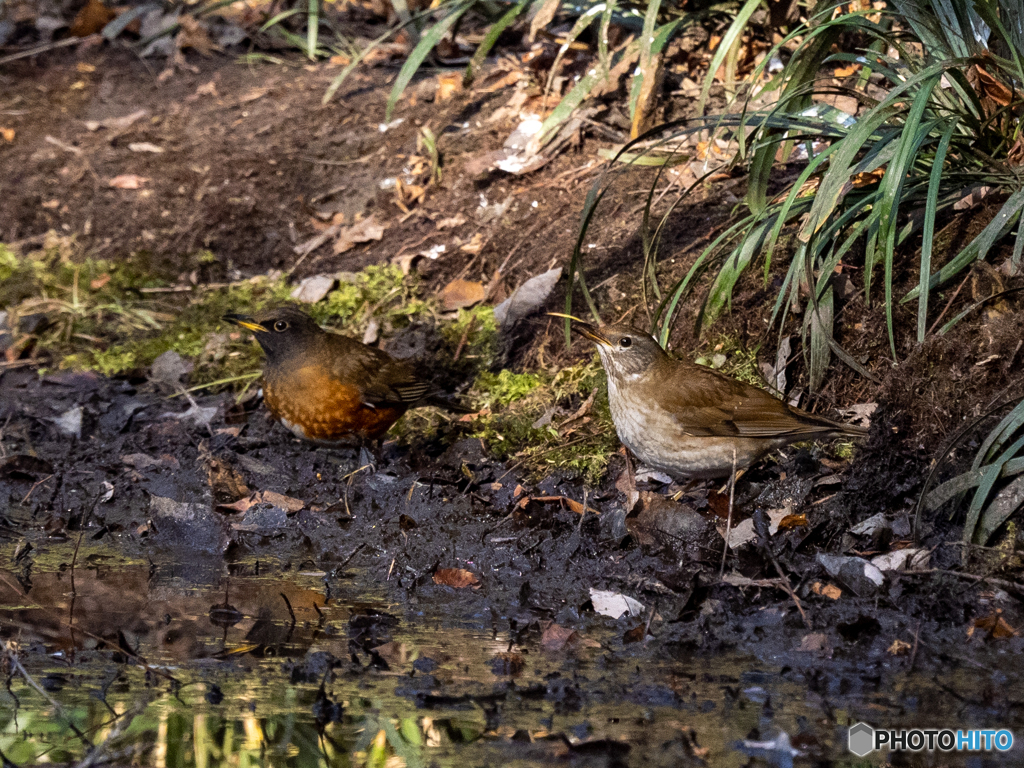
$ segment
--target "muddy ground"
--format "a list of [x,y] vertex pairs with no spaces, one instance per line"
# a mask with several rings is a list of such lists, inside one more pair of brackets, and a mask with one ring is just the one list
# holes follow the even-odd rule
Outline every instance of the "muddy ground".
[[[238,406],[232,393],[198,394],[193,406],[152,380],[10,366],[0,370],[0,529],[6,637],[44,651],[67,632],[43,610],[65,605],[51,574],[102,570],[122,558],[219,588],[224,579],[268,578],[288,584],[316,571],[325,610],[338,595],[370,595],[409,628],[423,620],[490,631],[511,647],[567,654],[535,662],[534,695],[574,713],[624,696],[638,707],[689,707],[686,691],[644,687],[679,662],[699,668],[742,653],[812,699],[799,760],[846,763],[842,727],[862,719],[888,721],[1021,727],[1019,655],[1023,591],[1005,554],[974,551],[971,572],[961,573],[960,519],[929,513],[914,536],[915,510],[926,467],[944,438],[1014,380],[1019,363],[1020,313],[1012,303],[972,326],[910,352],[900,376],[872,358],[881,383],[855,382],[845,370],[831,381],[821,406],[879,402],[868,441],[847,461],[813,447],[795,448],[747,473],[736,488],[736,519],[762,532],[776,512],[804,518],[722,556],[727,497],[717,487],[673,488],[641,483],[635,504],[620,481],[624,458],[616,456],[598,488],[558,474],[539,480],[493,457],[488,446],[449,423],[426,450],[386,442],[374,471],[360,467],[358,455],[301,444],[269,419],[256,398]],[[290,60],[279,66],[198,59],[166,81],[124,51],[97,50],[20,63],[1,72],[0,122],[16,130],[16,141],[1,145],[0,241],[30,246],[49,230],[75,235],[90,255],[111,259],[142,250],[172,279],[195,268],[195,252],[206,248],[217,257],[202,279],[229,281],[279,268],[301,275],[354,270],[447,243],[444,255],[415,262],[428,292],[460,275],[489,285],[498,270],[499,295],[567,258],[575,241],[579,211],[615,121],[533,174],[519,177],[479,170],[481,157],[500,146],[513,123],[486,120],[508,100],[508,91],[471,92],[443,104],[405,99],[395,114],[405,121],[382,132],[389,69],[359,71],[329,106],[319,100],[337,69]],[[609,319],[637,319],[635,214],[646,190],[642,174],[616,192],[594,231],[589,278]],[[178,650],[184,632],[141,607],[128,628],[96,619],[91,650],[108,662],[139,662],[141,656],[209,658],[201,645]],[[338,682],[382,667],[376,609],[337,619],[350,641],[305,662],[310,683],[333,670]],[[494,690],[439,674],[398,694],[422,709],[475,702],[498,712],[486,724],[496,734],[517,687],[498,671]],[[428,122],[441,139],[445,179],[405,215],[381,181],[401,176],[421,125]],[[741,180],[724,180],[679,215],[666,243],[685,261],[742,195]],[[372,213],[389,224],[384,238],[335,256],[328,245],[300,260],[293,247],[312,238],[326,209],[349,216]],[[593,739],[593,751],[535,755],[518,722],[504,744],[516,760],[575,759],[609,765],[656,761],[657,745],[620,751],[636,733]],[[926,568],[888,571],[880,585],[848,570],[830,573],[819,555],[873,556],[909,547],[926,551]],[[755,281],[741,290],[723,329],[755,341],[765,292]],[[866,313],[848,324],[846,340],[860,354],[884,345],[879,318]],[[598,614],[594,589],[631,596],[642,608],[616,619]],[[762,716],[741,738],[774,739],[771,700],[745,694]],[[268,611],[277,627],[289,621],[276,597],[259,597],[245,613]],[[148,113],[128,127],[90,131],[84,123],[122,117],[141,108]],[[680,736],[677,760],[718,765]],[[140,190],[112,189],[107,180],[128,173],[146,178]],[[710,344],[680,329],[676,348],[690,351]],[[532,360],[529,333],[510,357],[517,366]],[[480,208],[507,201],[505,218],[487,222]],[[553,346],[547,352],[566,362],[590,353]],[[477,233],[485,243],[476,256],[456,250]],[[857,535],[850,530],[879,512],[886,521]],[[747,679],[722,675],[714,687],[740,689]],[[466,222],[443,230],[435,224],[458,213]],[[138,142],[160,146],[163,153],[132,152]],[[257,492],[249,509],[224,507]],[[549,310],[562,307],[564,287],[549,299]],[[34,608],[11,610],[26,597]]]

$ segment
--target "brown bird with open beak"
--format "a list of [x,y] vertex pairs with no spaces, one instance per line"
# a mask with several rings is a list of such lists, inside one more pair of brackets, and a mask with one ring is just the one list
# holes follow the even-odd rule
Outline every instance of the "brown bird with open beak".
[[671,358],[650,335],[625,325],[594,326],[576,321],[573,327],[596,344],[607,376],[610,410],[620,440],[641,462],[680,481],[729,476],[734,468],[745,469],[772,450],[797,441],[864,436],[866,428],[833,422],[790,406],[765,391],[705,367]]
[[225,320],[253,332],[266,357],[263,373],[264,400],[272,415],[298,437],[320,443],[357,445],[381,438],[407,409],[431,405],[459,412],[467,410],[438,396],[434,385],[420,379],[409,364],[348,337],[324,330],[310,317],[295,307],[284,306],[253,317],[235,314],[225,315]]

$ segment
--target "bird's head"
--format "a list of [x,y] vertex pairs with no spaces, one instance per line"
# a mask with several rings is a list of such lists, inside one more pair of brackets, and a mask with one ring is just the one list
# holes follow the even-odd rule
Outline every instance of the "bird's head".
[[595,326],[581,322],[573,322],[573,328],[596,345],[606,372],[610,376],[632,378],[644,373],[668,356],[651,335],[627,325],[611,325]]
[[269,359],[286,357],[316,340],[324,332],[312,318],[294,306],[286,305],[267,310],[253,317],[240,314],[227,314],[222,319],[252,332]]

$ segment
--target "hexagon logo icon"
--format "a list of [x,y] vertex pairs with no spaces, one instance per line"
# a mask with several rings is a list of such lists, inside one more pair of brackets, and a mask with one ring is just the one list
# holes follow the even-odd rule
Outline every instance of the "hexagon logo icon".
[[848,747],[850,752],[859,757],[863,757],[873,751],[873,741],[874,729],[870,726],[864,723],[857,723],[849,729],[848,736]]

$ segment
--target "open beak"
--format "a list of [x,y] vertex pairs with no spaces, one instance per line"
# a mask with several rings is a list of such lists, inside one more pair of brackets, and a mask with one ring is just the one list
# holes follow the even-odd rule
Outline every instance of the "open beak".
[[610,346],[611,342],[604,336],[596,326],[585,322],[573,316],[559,313],[546,313],[550,316],[568,319],[572,321],[572,329],[578,332],[590,341],[603,345]]
[[223,320],[239,326],[254,333],[268,332],[267,328],[257,322],[252,318],[248,316],[239,314],[227,314],[222,317]]

